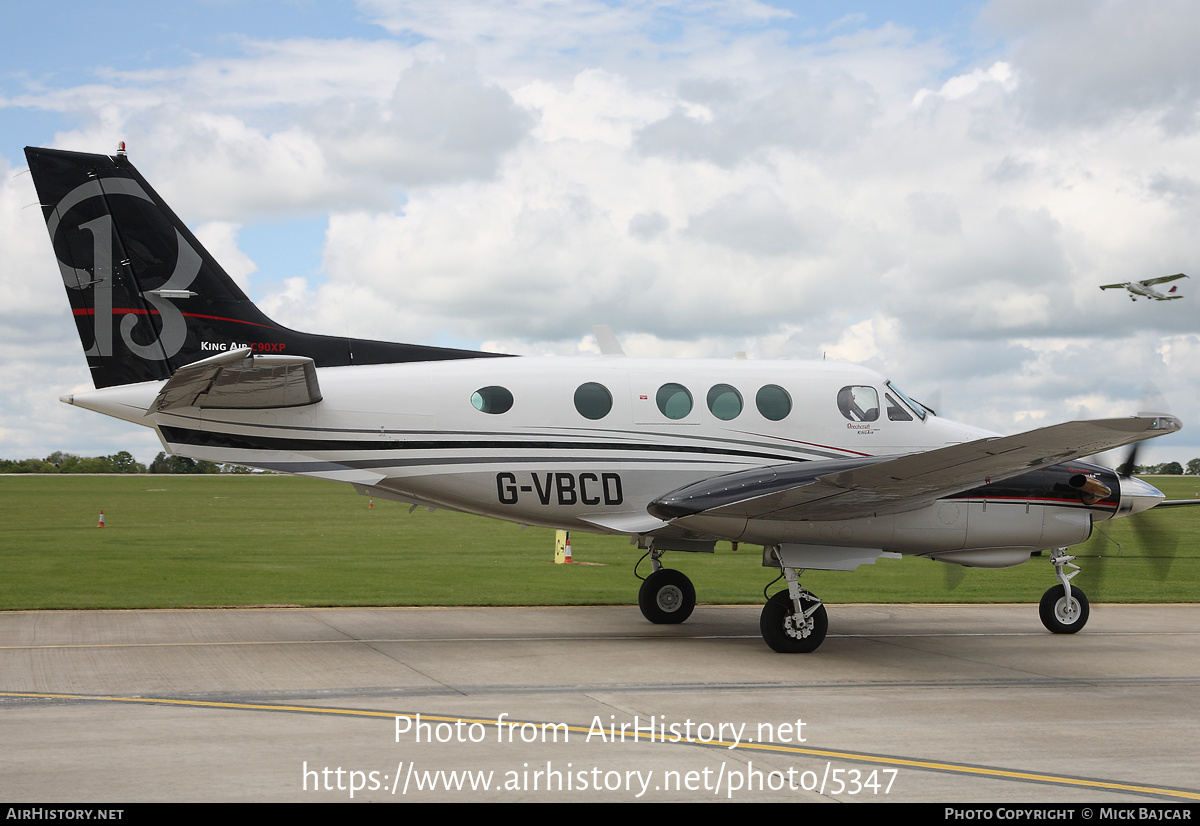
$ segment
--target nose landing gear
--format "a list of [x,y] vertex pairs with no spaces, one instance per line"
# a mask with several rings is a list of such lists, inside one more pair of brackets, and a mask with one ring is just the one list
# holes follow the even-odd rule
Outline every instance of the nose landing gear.
[[[1041,598],[1039,609],[1040,618],[1044,626],[1053,633],[1064,634],[1076,633],[1083,628],[1089,617],[1090,609],[1088,600],[1082,589],[1071,587],[1070,582],[1080,571],[1079,566],[1072,564],[1076,557],[1068,554],[1065,548],[1059,548],[1052,555],[1050,560],[1055,568],[1055,574],[1061,584],[1051,587]],[[1066,566],[1074,569],[1069,573],[1065,573]]]

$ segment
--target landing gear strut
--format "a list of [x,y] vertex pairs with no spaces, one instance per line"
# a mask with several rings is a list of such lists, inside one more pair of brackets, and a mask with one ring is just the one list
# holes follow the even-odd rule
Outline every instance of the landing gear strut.
[[[1083,628],[1089,617],[1089,602],[1083,591],[1070,585],[1070,580],[1080,572],[1079,566],[1072,564],[1076,557],[1067,554],[1065,548],[1060,548],[1052,553],[1050,562],[1055,566],[1055,574],[1061,584],[1051,587],[1041,598],[1039,609],[1040,618],[1044,626],[1053,633],[1064,634],[1076,633]],[[1064,572],[1066,567],[1075,569],[1069,573]]]
[[661,553],[652,550],[650,554],[653,571],[643,582],[639,591],[639,606],[645,618],[654,624],[676,624],[684,622],[691,614],[696,604],[695,589],[688,577],[678,570],[662,568],[660,560]]
[[829,626],[826,609],[817,597],[799,585],[798,572],[796,568],[784,566],[775,554],[788,584],[788,590],[778,592],[769,599],[760,616],[760,630],[765,641],[772,650],[781,653],[809,653],[816,650],[824,640]]

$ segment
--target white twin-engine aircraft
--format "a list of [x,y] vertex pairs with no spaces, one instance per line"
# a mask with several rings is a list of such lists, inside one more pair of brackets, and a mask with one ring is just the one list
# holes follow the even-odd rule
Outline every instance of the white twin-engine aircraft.
[[826,608],[797,579],[803,569],[846,570],[905,553],[973,567],[1005,567],[1022,563],[1036,550],[1051,549],[1057,583],[1041,598],[1041,620],[1053,633],[1075,633],[1088,621],[1088,599],[1069,582],[1079,571],[1065,547],[1087,540],[1094,522],[1144,511],[1164,500],[1158,489],[1079,458],[1179,430],[1179,420],[1163,415],[1067,423],[1005,437],[939,418],[872,370],[833,362],[647,360],[623,357],[531,358],[306,334],[280,327],[254,306],[129,162],[122,148],[114,157],[27,147],[26,153],[96,388],[66,397],[65,402],[154,428],[170,453],[350,483],[365,494],[543,526],[632,536],[649,557],[652,572],[642,583],[638,601],[645,617],[655,623],[683,622],[697,599],[688,577],[661,564],[665,551],[711,552],[719,540],[763,545],[763,565],[781,569],[788,585],[767,601],[759,622],[764,639],[777,652],[813,652],[827,635]]

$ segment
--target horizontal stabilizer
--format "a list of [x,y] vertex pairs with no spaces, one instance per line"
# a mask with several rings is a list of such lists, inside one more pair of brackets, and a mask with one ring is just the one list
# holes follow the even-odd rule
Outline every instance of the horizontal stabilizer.
[[160,391],[149,412],[154,413],[189,407],[216,409],[257,409],[300,406],[320,402],[321,396],[313,359],[305,357],[266,355],[254,356],[250,348],[241,348],[190,364],[177,370]]

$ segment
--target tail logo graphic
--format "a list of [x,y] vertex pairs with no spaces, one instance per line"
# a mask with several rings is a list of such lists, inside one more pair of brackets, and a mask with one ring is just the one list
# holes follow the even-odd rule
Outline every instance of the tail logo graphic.
[[[123,267],[126,281],[137,284],[128,261],[115,261],[113,253],[113,221],[111,213],[106,211],[94,219],[77,226],[92,235],[93,271],[75,268],[59,259],[58,263],[65,286],[71,290],[93,290],[94,300],[93,318],[94,342],[85,355],[104,357],[113,356],[113,314],[121,314],[120,332],[123,342],[133,354],[148,360],[164,360],[176,355],[184,345],[187,332],[186,321],[177,307],[160,293],[171,291],[186,291],[201,270],[201,257],[176,229],[177,255],[172,275],[158,289],[143,291],[138,286],[136,292],[157,311],[161,325],[159,335],[147,344],[137,343],[132,334],[138,323],[138,315],[149,311],[113,307],[113,289],[118,267]],[[49,235],[56,240],[61,219],[76,205],[88,199],[97,197],[130,196],[154,203],[137,182],[122,178],[93,179],[77,187],[61,199],[48,220]]]
[[247,344],[257,353],[288,353],[312,358],[318,368],[492,357],[498,354],[297,332],[277,324],[258,309],[121,151],[112,156],[26,146],[25,152],[92,380],[97,388],[166,380],[185,365]]

